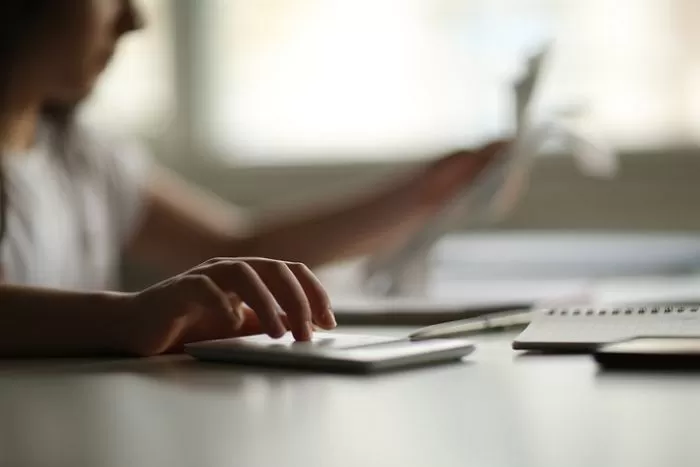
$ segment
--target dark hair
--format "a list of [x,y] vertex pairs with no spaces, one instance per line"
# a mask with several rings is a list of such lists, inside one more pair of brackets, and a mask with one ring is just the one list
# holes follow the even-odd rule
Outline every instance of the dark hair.
[[[3,138],[3,125],[7,124],[7,118],[11,118],[6,111],[16,87],[21,85],[23,77],[18,74],[24,64],[23,60],[31,58],[45,46],[56,31],[61,29],[60,18],[67,19],[73,12],[64,10],[71,0],[0,0],[0,142]],[[53,145],[66,164],[82,164],[85,160],[81,145],[73,135],[72,127],[74,111],[79,102],[67,102],[42,102],[43,121],[51,126],[50,137],[54,138]],[[122,14],[115,26],[118,37],[143,26],[143,20],[129,0],[124,0]],[[8,207],[9,202],[2,158],[0,158],[0,248],[6,235]],[[86,213],[79,208],[82,224],[82,238],[85,254],[90,248],[87,227]],[[0,259],[0,281],[2,270],[2,264]],[[77,190],[75,199],[79,199]]]
[[[18,78],[17,73],[23,59],[31,55],[42,39],[42,33],[49,29],[53,12],[52,8],[64,0],[0,0],[0,142],[4,136],[5,112],[16,86]],[[66,137],[75,106],[52,102],[45,102],[42,108],[42,112],[46,120],[50,122],[59,130],[56,134],[62,137]],[[7,233],[7,217],[9,204],[6,175],[0,157],[0,248]],[[0,256],[0,274],[2,272]]]

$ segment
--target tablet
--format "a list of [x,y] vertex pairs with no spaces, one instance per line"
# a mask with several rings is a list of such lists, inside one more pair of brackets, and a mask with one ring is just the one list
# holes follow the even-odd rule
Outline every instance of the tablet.
[[276,340],[263,335],[199,342],[186,345],[185,351],[193,357],[200,360],[264,366],[273,366],[314,370],[318,371],[367,373],[405,368],[458,360],[474,351],[474,345],[466,339],[438,339],[415,341],[386,337],[325,332],[315,334],[312,342],[295,342],[290,334]]
[[691,369],[696,370],[700,369],[700,337],[644,337],[642,338],[635,338],[619,342],[603,345],[594,352],[594,357],[600,365],[607,368],[626,369]]

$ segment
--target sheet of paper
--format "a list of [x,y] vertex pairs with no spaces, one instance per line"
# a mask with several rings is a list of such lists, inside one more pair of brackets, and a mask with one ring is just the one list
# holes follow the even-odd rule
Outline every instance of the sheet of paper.
[[411,258],[430,247],[458,220],[467,215],[475,222],[483,222],[485,216],[504,216],[516,202],[525,183],[530,160],[536,151],[543,137],[543,130],[526,132],[526,115],[540,76],[545,53],[542,52],[529,61],[527,70],[524,76],[516,85],[516,140],[511,149],[500,156],[476,182],[467,187],[438,215],[404,245],[398,250],[389,255],[375,258],[368,268],[371,275],[379,271],[390,275],[395,271],[403,267]]
[[521,134],[526,128],[529,121],[528,114],[534,93],[538,85],[545,58],[548,53],[546,48],[528,60],[526,72],[521,79],[516,82],[515,87],[515,108],[516,134]]
[[516,205],[529,180],[529,173],[538,152],[552,135],[564,136],[572,144],[573,154],[584,175],[609,178],[614,175],[618,161],[612,151],[556,121],[536,123],[531,121],[529,112],[540,81],[547,52],[546,48],[528,60],[526,74],[515,84],[515,118],[517,127],[514,142],[476,181],[465,187],[461,193],[407,242],[394,251],[373,258],[368,265],[368,285],[384,284],[397,278],[411,261],[428,250],[457,222],[467,218],[473,223],[492,223],[505,217]]
[[454,224],[467,216],[472,223],[480,223],[492,221],[507,214],[516,203],[520,193],[520,189],[526,182],[527,173],[536,152],[550,128],[542,127],[524,133],[516,140],[509,150],[500,156],[483,175],[452,200],[448,205],[400,248],[386,256],[376,258],[368,267],[370,274],[377,272],[390,275],[402,269],[413,258],[433,246],[436,241],[449,231]]

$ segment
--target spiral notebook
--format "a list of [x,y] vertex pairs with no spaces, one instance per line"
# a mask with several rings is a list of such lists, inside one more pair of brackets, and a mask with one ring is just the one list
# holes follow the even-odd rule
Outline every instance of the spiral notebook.
[[594,308],[568,308],[541,310],[535,313],[531,323],[513,342],[513,348],[517,350],[591,352],[600,345],[638,337],[700,337],[700,305],[698,306],[650,306]]

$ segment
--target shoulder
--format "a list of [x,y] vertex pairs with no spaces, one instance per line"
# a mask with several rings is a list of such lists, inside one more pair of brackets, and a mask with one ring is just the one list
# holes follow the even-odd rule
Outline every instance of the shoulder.
[[141,190],[151,174],[154,164],[152,157],[146,146],[136,139],[97,129],[83,123],[76,123],[71,127],[66,139],[66,155],[73,160],[73,170],[81,171],[83,175],[98,183],[105,183],[120,190]]
[[76,123],[71,130],[69,143],[75,152],[80,153],[88,163],[102,167],[107,167],[132,162],[136,159],[143,161],[150,158],[149,150],[139,140],[123,135],[98,129],[82,123]]
[[114,216],[114,222],[118,227],[122,241],[129,238],[140,218],[147,190],[153,173],[154,165],[150,154],[144,145],[137,140],[95,129],[84,124],[76,124],[71,130],[68,144],[73,148],[69,152],[76,156],[84,169],[82,174],[100,193],[104,193],[105,200],[110,206],[109,212]]

